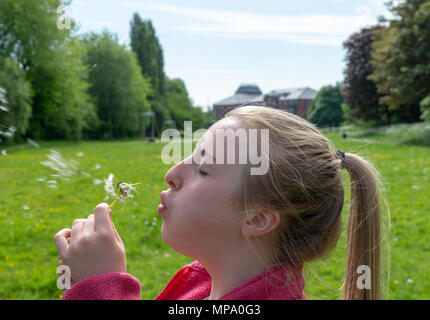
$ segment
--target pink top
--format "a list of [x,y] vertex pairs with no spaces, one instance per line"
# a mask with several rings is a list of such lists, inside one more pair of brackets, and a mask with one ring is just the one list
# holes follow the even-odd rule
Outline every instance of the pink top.
[[[304,292],[305,282],[302,273],[302,267],[290,268],[288,274],[289,280],[287,284],[287,273],[281,267],[273,267],[273,268],[245,282],[223,296],[219,300],[281,300],[308,299]],[[97,274],[73,284],[71,288],[65,292],[62,298],[64,300],[139,300],[141,292],[141,285],[138,279],[127,273],[114,272],[110,273]],[[211,289],[211,280],[210,276],[203,266],[197,260],[180,269],[169,282],[166,286],[157,296],[154,300],[202,300],[209,296]]]

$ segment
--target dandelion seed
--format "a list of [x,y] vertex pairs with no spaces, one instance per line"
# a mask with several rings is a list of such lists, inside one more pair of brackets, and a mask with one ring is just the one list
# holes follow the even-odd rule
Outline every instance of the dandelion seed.
[[94,185],[98,185],[103,183],[103,181],[99,179],[94,179],[93,182]]
[[29,211],[30,207],[26,205],[23,205],[22,209],[27,211],[28,209]]
[[167,258],[171,255],[169,253],[165,253],[164,256],[166,258]]
[[407,282],[408,283],[413,283],[413,280],[412,279],[408,279]]
[[9,138],[13,137],[14,133],[16,132],[16,128],[13,126],[9,127],[4,127],[7,128],[7,131],[0,131],[0,135],[5,136],[3,137]]
[[27,138],[27,143],[32,146],[36,148],[40,148],[39,144],[36,143],[36,142],[29,138]]
[[397,284],[400,282],[398,280],[394,280],[394,283]]
[[5,112],[9,112],[9,108],[7,108],[8,101],[6,97],[7,91],[7,90],[2,87],[0,87],[0,110],[4,111]]
[[97,170],[101,168],[101,166],[98,162],[95,166],[94,170]]
[[105,178],[105,180],[104,189],[106,193],[105,200],[107,200],[111,197],[112,197],[116,198],[117,194],[116,195],[115,189],[113,185],[113,180],[114,176],[111,172],[106,180]]
[[154,222],[156,221],[152,222],[152,226],[156,226],[156,222]]
[[57,181],[55,180],[49,180],[47,181],[49,185],[47,186],[50,188],[54,189],[58,188],[57,183]]
[[41,162],[41,164],[55,171],[58,176],[64,181],[69,181],[68,177],[73,176],[78,174],[78,163],[73,160],[64,160],[62,156],[58,151],[51,149],[51,154],[47,155],[48,159],[49,160]]
[[45,178],[41,177],[43,178],[38,178],[35,180],[39,182],[43,182],[47,179]]
[[83,152],[80,152],[76,153],[78,157],[83,157],[84,153]]

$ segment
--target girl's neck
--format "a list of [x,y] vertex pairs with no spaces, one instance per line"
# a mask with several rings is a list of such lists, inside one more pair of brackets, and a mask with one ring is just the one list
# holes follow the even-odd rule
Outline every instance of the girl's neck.
[[212,281],[211,288],[211,292],[207,300],[217,300],[234,289],[235,288],[265,271],[265,267],[258,260],[253,253],[247,251],[242,251],[242,254],[236,254],[229,257],[224,257],[214,263],[210,263],[204,264],[200,261],[211,276]]

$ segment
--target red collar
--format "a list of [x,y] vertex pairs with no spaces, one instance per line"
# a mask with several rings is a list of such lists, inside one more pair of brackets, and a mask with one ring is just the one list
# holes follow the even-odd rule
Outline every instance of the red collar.
[[[284,268],[276,266],[262,273],[240,285],[223,296],[220,300],[280,300],[307,299],[304,292],[305,282],[302,273],[302,266],[291,268]],[[158,300],[202,300],[209,296],[211,288],[211,280],[210,276],[203,266],[197,260],[180,269],[155,299]]]

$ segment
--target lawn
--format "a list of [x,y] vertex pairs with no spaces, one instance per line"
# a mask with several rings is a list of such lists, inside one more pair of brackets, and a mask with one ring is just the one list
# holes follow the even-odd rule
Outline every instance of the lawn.
[[[156,212],[160,192],[168,187],[164,180],[164,175],[171,166],[163,163],[160,156],[163,144],[134,141],[120,142],[42,142],[39,148],[11,149],[6,156],[0,156],[0,228],[0,299],[60,299],[62,292],[56,286],[57,254],[53,239],[54,234],[62,228],[69,227],[75,218],[87,218],[97,204],[104,201],[103,184],[94,184],[94,179],[104,180],[112,172],[117,178],[130,182],[140,182],[139,188],[140,194],[127,203],[114,206],[113,219],[127,249],[128,272],[142,281],[142,299],[153,299],[179,268],[192,260],[171,250],[160,238],[161,219]],[[340,134],[327,134],[336,147],[346,152],[357,152],[373,162],[384,178],[387,190],[386,198],[391,214],[390,259],[389,299],[430,299],[430,201],[430,148],[413,146],[397,146],[383,143],[375,144],[340,139]],[[345,264],[345,231],[338,244],[328,257],[306,266],[305,271],[307,282],[305,291],[310,299],[339,299]],[[49,188],[48,180],[52,170],[42,165],[51,149],[55,149],[66,157],[79,161],[79,168],[86,173],[73,177],[70,182],[58,182],[58,188]],[[349,190],[345,188],[346,200],[344,211],[344,223],[347,219]],[[344,172],[345,187],[349,181],[348,175]]]

